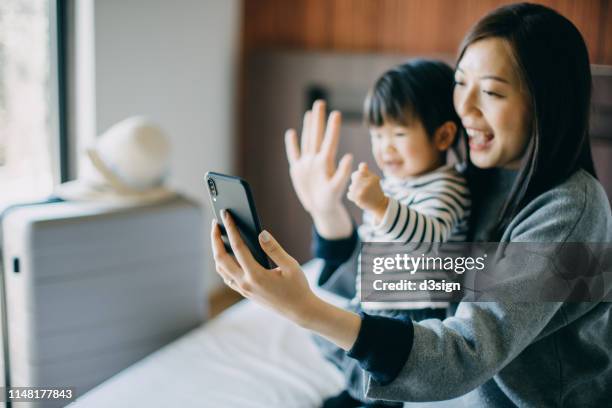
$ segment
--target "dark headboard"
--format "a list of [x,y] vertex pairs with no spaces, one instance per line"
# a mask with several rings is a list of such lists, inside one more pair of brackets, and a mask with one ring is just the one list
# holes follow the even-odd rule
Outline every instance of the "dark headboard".
[[[246,68],[244,134],[241,168],[243,176],[251,182],[263,226],[269,229],[286,245],[286,249],[302,262],[310,258],[311,221],[299,203],[290,183],[283,139],[284,129],[301,126],[302,115],[314,98],[325,97],[330,107],[342,111],[344,117],[339,155],[348,152],[353,153],[356,161],[367,161],[375,168],[370,150],[369,135],[361,120],[362,103],[369,87],[384,70],[405,60],[408,56],[400,55],[288,52],[263,52],[252,56]],[[608,197],[612,197],[612,67],[593,66],[594,85],[592,131],[593,141],[593,152],[600,180],[606,189]],[[448,62],[453,64],[453,55],[428,55]],[[358,221],[362,213],[352,204],[347,204]]]

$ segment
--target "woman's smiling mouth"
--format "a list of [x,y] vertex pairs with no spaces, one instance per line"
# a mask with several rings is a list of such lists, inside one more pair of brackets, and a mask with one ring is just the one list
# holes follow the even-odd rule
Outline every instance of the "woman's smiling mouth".
[[491,132],[470,128],[466,128],[466,132],[468,136],[469,145],[470,149],[476,151],[480,151],[488,149],[492,145],[492,141],[494,138],[494,134]]

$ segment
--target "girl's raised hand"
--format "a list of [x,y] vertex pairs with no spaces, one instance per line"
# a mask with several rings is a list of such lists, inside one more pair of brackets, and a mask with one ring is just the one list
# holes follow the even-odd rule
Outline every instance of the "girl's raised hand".
[[326,109],[324,101],[318,100],[313,105],[312,111],[307,111],[304,116],[300,148],[296,131],[292,129],[287,130],[285,137],[286,150],[289,163],[292,183],[298,197],[303,206],[312,217],[319,233],[326,238],[338,238],[350,235],[352,228],[352,223],[344,206],[342,200],[351,172],[352,158],[351,154],[345,154],[336,167],[336,157],[340,134],[341,118],[340,112],[332,111],[326,124],[325,119]]

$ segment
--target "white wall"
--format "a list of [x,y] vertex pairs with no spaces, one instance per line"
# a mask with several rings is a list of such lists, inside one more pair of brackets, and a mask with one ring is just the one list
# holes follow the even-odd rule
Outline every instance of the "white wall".
[[[236,87],[240,24],[240,4],[238,0],[94,0],[93,5],[94,48],[93,88],[95,103],[90,104],[95,123],[95,132],[99,134],[118,121],[134,114],[145,114],[163,127],[171,139],[173,150],[170,183],[181,192],[203,203],[206,217],[203,227],[207,245],[204,249],[209,254],[208,235],[210,219],[202,179],[207,170],[233,172],[234,138],[236,126]],[[207,272],[210,290],[220,283],[209,261]]]

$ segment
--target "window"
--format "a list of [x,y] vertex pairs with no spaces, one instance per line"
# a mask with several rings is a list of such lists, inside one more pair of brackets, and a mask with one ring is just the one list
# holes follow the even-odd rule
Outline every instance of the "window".
[[51,193],[54,185],[60,180],[60,140],[59,136],[60,110],[58,63],[57,6],[61,1],[43,0],[1,0],[0,5],[0,205],[9,203],[43,198]]

